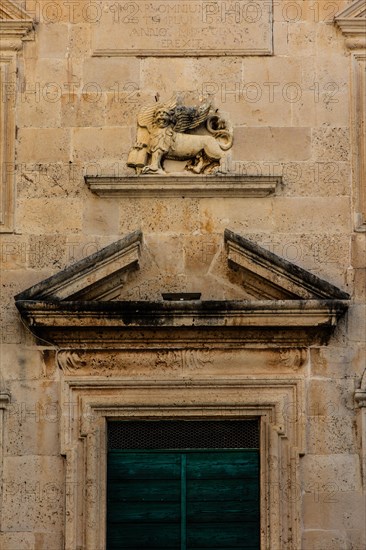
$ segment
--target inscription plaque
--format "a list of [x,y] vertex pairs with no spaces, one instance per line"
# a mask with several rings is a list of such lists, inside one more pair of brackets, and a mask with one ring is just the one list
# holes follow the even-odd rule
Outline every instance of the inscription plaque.
[[128,1],[124,0],[114,1],[103,1],[103,14],[99,22],[93,29],[93,56],[209,56],[272,55],[272,0],[218,0],[214,1],[204,0],[140,0]]

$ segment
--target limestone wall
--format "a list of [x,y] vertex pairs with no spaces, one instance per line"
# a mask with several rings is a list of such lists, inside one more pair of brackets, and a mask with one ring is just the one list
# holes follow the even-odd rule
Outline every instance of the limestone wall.
[[[365,368],[366,328],[366,233],[355,230],[355,187],[352,171],[355,140],[351,125],[351,53],[339,28],[331,21],[349,2],[276,1],[273,10],[273,55],[144,57],[95,55],[95,43],[112,2],[17,0],[36,21],[34,40],[25,41],[17,59],[17,86],[13,93],[16,122],[14,179],[16,187],[15,232],[1,234],[1,308],[2,338],[0,390],[12,397],[4,416],[3,482],[0,539],[3,549],[57,550],[64,547],[64,501],[74,489],[65,482],[65,460],[60,454],[60,397],[61,371],[42,351],[55,349],[47,340],[37,345],[15,309],[14,295],[138,228],[143,231],[146,249],[145,269],[126,286],[125,299],[156,299],[161,292],[196,291],[206,300],[244,297],[235,279],[222,284],[229,275],[223,256],[223,229],[229,228],[350,293],[353,300],[347,316],[340,321],[328,346],[313,345],[307,352],[307,360],[298,372],[306,386],[306,451],[299,464],[303,550],[362,550],[365,546],[365,504],[361,481],[366,467],[362,453],[362,421],[353,397]],[[85,184],[84,175],[132,175],[125,162],[136,133],[136,117],[142,105],[170,98],[175,91],[214,92],[215,106],[229,118],[234,128],[234,145],[227,158],[227,169],[249,175],[281,175],[282,183],[274,195],[262,198],[101,198],[92,193]],[[108,44],[120,43],[121,23],[117,21],[108,27]],[[221,42],[231,26],[223,20],[216,41]],[[272,368],[274,375],[288,372],[281,363]],[[169,25],[156,19],[156,29],[169,29]],[[242,375],[252,374],[250,364],[244,363]],[[147,20],[142,18],[133,27],[146,28]],[[123,18],[126,2],[118,2]]]

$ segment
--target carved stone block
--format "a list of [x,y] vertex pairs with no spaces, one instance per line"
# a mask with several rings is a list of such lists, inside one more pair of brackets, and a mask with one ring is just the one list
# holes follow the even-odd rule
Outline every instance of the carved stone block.
[[272,2],[253,2],[249,0],[240,0],[235,2],[195,0],[172,0],[166,3],[159,0],[136,0],[132,2],[103,1],[104,8],[99,25],[95,27],[93,35],[94,56],[181,56],[268,55],[272,54]]

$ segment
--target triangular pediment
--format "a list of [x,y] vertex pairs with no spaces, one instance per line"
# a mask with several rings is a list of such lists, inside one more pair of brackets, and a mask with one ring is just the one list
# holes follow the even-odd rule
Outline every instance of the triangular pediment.
[[13,2],[9,0],[0,0],[0,21],[29,21],[32,19],[28,13],[19,6]]

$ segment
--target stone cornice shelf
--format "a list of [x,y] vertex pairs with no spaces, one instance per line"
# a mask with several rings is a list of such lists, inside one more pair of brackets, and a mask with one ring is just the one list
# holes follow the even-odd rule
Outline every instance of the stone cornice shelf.
[[[200,340],[207,343],[212,337],[216,340],[236,342],[242,346],[246,343],[267,343],[287,345],[307,345],[311,342],[326,342],[338,321],[348,308],[349,300],[267,300],[253,301],[159,302],[140,301],[136,302],[116,301],[109,302],[85,301],[67,301],[17,300],[16,305],[23,318],[36,336],[59,345],[66,343],[70,346],[84,344],[101,346],[112,343],[122,347],[128,343],[141,343],[146,347],[149,343],[166,341],[168,329],[170,341],[182,341],[182,335],[172,329],[184,330],[187,338],[190,329],[196,332],[195,341]],[[201,331],[201,339],[197,335],[196,330]]]
[[121,176],[117,177],[109,176],[85,176],[85,180],[90,190],[99,196],[107,198],[126,197],[130,198],[149,197],[256,197],[264,197],[274,194],[277,186],[283,179],[279,176],[246,176],[238,174],[230,175],[213,175],[209,176],[181,175],[169,175]]

